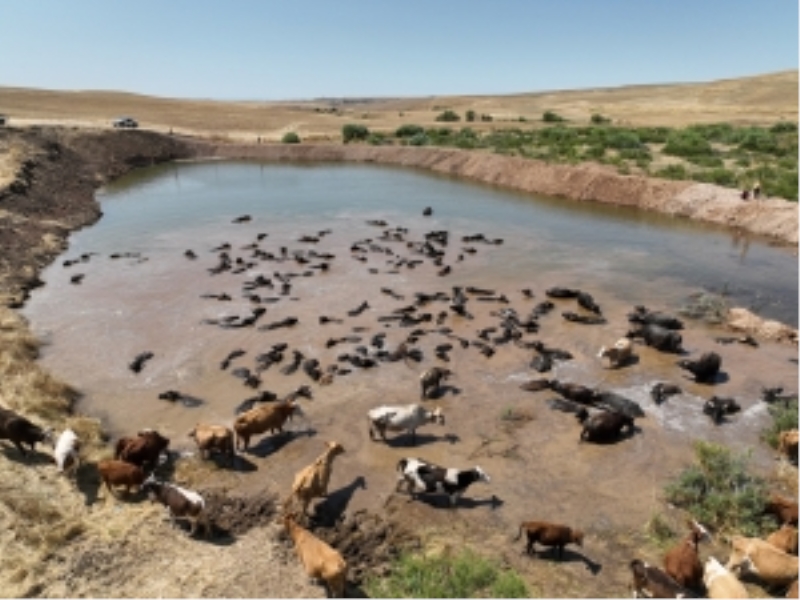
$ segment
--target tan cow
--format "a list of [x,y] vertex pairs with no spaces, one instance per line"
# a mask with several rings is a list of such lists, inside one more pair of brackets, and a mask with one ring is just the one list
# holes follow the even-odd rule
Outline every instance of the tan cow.
[[792,430],[781,431],[778,437],[778,452],[791,461],[797,462],[798,458],[798,444],[800,436],[797,429],[790,429]]
[[343,597],[344,593],[348,566],[340,553],[296,523],[293,515],[288,514],[283,517],[284,524],[294,543],[296,552],[307,573],[310,578],[320,579],[325,582],[332,597]]
[[703,581],[706,587],[708,597],[713,599],[720,598],[747,598],[749,597],[746,589],[733,573],[729,571],[724,567],[713,557],[709,556],[706,561],[704,570]]
[[613,346],[609,348],[603,345],[597,355],[598,358],[608,358],[610,368],[618,368],[625,365],[633,359],[633,345],[630,339],[624,337],[617,340]]
[[733,571],[738,571],[740,575],[749,572],[765,583],[772,586],[788,585],[798,577],[798,557],[790,555],[777,549],[766,541],[756,538],[748,538],[741,536],[733,536],[731,540],[732,552],[728,562],[726,568]]
[[785,523],[781,528],[769,535],[766,539],[766,541],[787,554],[798,554],[798,529]]
[[282,433],[284,424],[296,413],[302,414],[300,407],[295,401],[270,404],[252,409],[242,414],[235,420],[233,428],[236,433],[236,441],[237,449],[248,449],[250,437],[269,431]]
[[234,443],[234,434],[232,430],[222,425],[214,425],[198,424],[188,435],[196,441],[201,458],[207,459],[212,451],[217,451],[228,458],[228,462],[232,464],[235,456]]
[[312,499],[327,496],[330,477],[334,458],[344,452],[344,448],[338,443],[334,441],[326,442],[326,450],[312,463],[296,474],[292,488],[292,495],[289,501],[296,500],[302,504],[303,515],[307,515],[307,508]]

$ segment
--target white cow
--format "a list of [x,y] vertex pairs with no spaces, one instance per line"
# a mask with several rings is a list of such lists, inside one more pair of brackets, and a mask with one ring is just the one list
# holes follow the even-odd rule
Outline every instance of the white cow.
[[59,472],[64,472],[68,475],[76,473],[80,463],[79,448],[80,450],[80,441],[74,431],[70,429],[67,429],[62,432],[54,446],[54,458],[58,468]]
[[371,439],[375,440],[375,429],[382,439],[386,440],[385,434],[387,430],[392,431],[410,431],[412,436],[412,443],[416,444],[416,436],[415,432],[417,428],[429,422],[444,425],[445,420],[440,408],[430,411],[418,404],[397,406],[381,406],[368,411],[369,430]]
[[618,368],[624,365],[632,359],[633,355],[633,346],[631,340],[627,338],[620,338],[612,347],[608,348],[602,346],[597,356],[599,358],[608,358],[611,368]]

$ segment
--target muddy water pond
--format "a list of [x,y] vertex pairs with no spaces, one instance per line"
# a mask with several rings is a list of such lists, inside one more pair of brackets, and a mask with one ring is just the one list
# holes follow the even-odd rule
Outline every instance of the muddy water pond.
[[[362,474],[369,486],[353,495],[352,506],[377,506],[393,492],[395,462],[407,453],[449,466],[481,465],[493,479],[470,490],[467,505],[505,523],[534,518],[569,521],[597,531],[610,526],[639,526],[651,515],[663,483],[692,458],[691,442],[704,439],[755,450],[755,459],[767,467],[772,459],[757,439],[769,416],[757,395],[763,385],[797,390],[797,351],[789,346],[765,343],[758,348],[713,342],[724,331],[689,320],[682,334],[690,358],[712,349],[723,355],[723,375],[715,386],[696,384],[674,365],[678,357],[637,345],[638,362],[621,370],[604,369],[595,353],[628,331],[626,315],[636,304],[674,313],[692,293],[724,292],[732,303],[797,326],[798,294],[797,257],[790,251],[717,228],[633,210],[524,195],[421,172],[362,165],[280,165],[240,162],[178,163],[136,172],[99,193],[103,216],[97,224],[71,235],[69,250],[42,274],[46,285],[36,290],[23,311],[44,343],[42,365],[81,391],[80,411],[101,417],[115,436],[153,426],[172,438],[175,450],[191,450],[186,432],[198,422],[231,424],[238,404],[266,389],[282,396],[307,383],[314,400],[300,399],[306,415],[290,424],[291,437],[265,439],[245,459],[258,472],[241,475],[240,486],[268,481],[285,490],[295,472],[321,452],[323,440],[338,439],[348,451],[337,463],[331,489],[344,488]],[[520,383],[542,376],[613,390],[641,404],[646,414],[633,436],[609,447],[578,443],[579,427],[573,415],[549,409],[550,392],[524,392]],[[552,286],[580,288],[592,294],[608,322],[594,326],[566,321],[561,312],[581,312],[574,300],[554,300],[555,310],[539,318],[539,331],[523,336],[573,353],[543,376],[530,369],[534,351],[496,340],[503,330],[486,333],[494,353],[490,358],[456,338],[480,342],[479,331],[498,324],[498,311],[513,308],[524,318]],[[401,433],[387,444],[370,442],[364,413],[372,406],[419,401],[419,373],[436,364],[455,371],[440,398],[424,401],[445,411],[446,425],[421,428],[414,448]],[[469,294],[469,319],[451,312],[446,299],[435,299],[409,314],[431,313],[432,320],[404,326],[393,311],[413,304],[417,293],[452,295],[454,285],[492,289],[491,299]],[[356,368],[343,355],[375,354],[371,341],[378,333],[390,352],[411,336],[422,360],[379,361],[374,368]],[[283,374],[295,351],[318,361],[323,372],[333,365],[351,370],[322,386],[301,370]],[[717,427],[702,412],[703,401],[713,395],[736,397],[744,410]],[[257,356],[285,343],[284,360],[259,373],[258,389],[244,385],[241,368],[256,374]],[[648,392],[656,381],[676,382],[684,392],[657,407]],[[448,245],[429,244],[443,254],[440,266],[419,251],[429,232],[449,231]],[[137,374],[128,365],[142,352],[153,353]],[[453,344],[446,361],[434,354],[440,344]],[[168,389],[184,397],[175,403],[157,397]],[[266,309],[251,326],[240,326],[257,309]],[[242,351],[224,370],[221,363],[237,349]],[[223,253],[230,257],[230,268],[220,269]],[[298,321],[290,327],[277,327],[289,317]],[[347,314],[367,302],[363,313]],[[482,233],[485,240],[463,241]]]

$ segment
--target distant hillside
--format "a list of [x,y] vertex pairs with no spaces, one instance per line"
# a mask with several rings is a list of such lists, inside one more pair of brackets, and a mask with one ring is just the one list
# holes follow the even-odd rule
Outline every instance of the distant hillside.
[[[402,124],[436,125],[435,117],[447,108],[463,115],[470,109],[479,117],[470,126],[483,130],[512,122],[523,128],[539,126],[544,112],[551,110],[575,123],[588,123],[593,114],[600,114],[622,124],[679,126],[693,123],[728,122],[739,124],[771,124],[782,119],[796,122],[798,113],[798,71],[789,71],[757,76],[703,83],[633,86],[492,96],[433,96],[421,98],[323,99],[287,102],[239,102],[161,98],[114,91],[57,91],[0,87],[0,113],[8,116],[10,125],[22,126],[39,123],[97,127],[108,127],[112,119],[120,115],[132,115],[146,128],[244,140],[258,138],[277,140],[287,131],[296,131],[303,139],[340,140],[341,126],[349,122],[366,124],[371,131],[393,131]],[[480,115],[491,117],[492,122],[481,122]]]

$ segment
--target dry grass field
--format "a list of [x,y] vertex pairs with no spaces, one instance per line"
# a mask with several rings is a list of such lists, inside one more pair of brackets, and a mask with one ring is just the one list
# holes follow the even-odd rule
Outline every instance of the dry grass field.
[[656,85],[546,92],[499,96],[435,96],[418,98],[331,99],[273,102],[228,102],[152,97],[120,92],[90,91],[52,91],[0,87],[0,114],[7,115],[11,125],[54,124],[108,128],[115,117],[123,115],[134,116],[143,128],[252,142],[259,136],[266,141],[278,141],[287,131],[294,131],[305,141],[341,141],[341,127],[348,123],[364,124],[372,131],[390,133],[405,123],[427,127],[436,125],[435,116],[447,109],[463,114],[468,110],[493,117],[491,122],[476,121],[469,125],[477,130],[488,130],[514,123],[514,127],[529,128],[541,126],[543,112],[551,110],[573,122],[586,124],[596,112],[621,125],[678,127],[692,124],[726,122],[739,125],[770,125],[782,119],[796,121],[798,109],[798,71],[788,71],[771,74],[703,83]]

